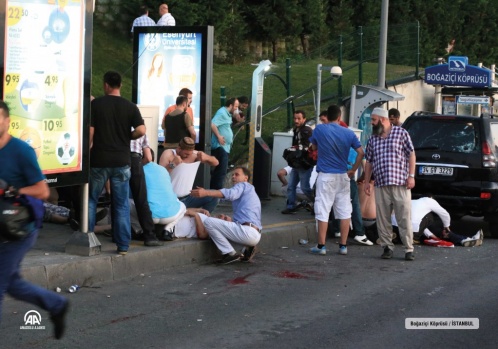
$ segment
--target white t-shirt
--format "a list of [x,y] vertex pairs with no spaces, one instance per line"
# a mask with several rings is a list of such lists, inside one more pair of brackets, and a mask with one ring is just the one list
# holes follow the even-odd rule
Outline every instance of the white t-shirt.
[[[170,172],[172,186],[175,193],[179,198],[189,195],[194,183],[195,179],[200,163],[200,161],[196,161],[193,163],[182,163],[174,168],[174,170]],[[172,150],[175,156],[176,156],[176,151]]]
[[[174,232],[175,237],[180,238],[197,238],[196,228],[195,223],[195,217],[185,216],[179,220],[175,227],[175,234]],[[201,219],[203,223],[207,216],[201,213],[198,213]]]
[[[412,226],[413,232],[420,232],[420,224],[422,220],[428,213],[433,212],[438,215],[441,219],[444,227],[449,227],[451,223],[451,218],[448,212],[435,200],[428,197],[424,197],[419,199],[411,201],[411,214]],[[397,222],[394,214],[392,214],[392,225],[397,226]],[[433,234],[425,228],[424,235],[429,237]]]

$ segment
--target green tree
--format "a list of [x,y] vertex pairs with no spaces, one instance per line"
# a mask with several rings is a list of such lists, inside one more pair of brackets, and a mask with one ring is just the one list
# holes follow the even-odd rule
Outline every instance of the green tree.
[[298,0],[277,0],[265,1],[259,0],[253,1],[245,0],[247,6],[246,19],[251,36],[255,36],[272,43],[272,61],[277,61],[278,55],[277,42],[287,37],[294,37],[299,35],[303,32],[300,14],[300,10],[298,4]]

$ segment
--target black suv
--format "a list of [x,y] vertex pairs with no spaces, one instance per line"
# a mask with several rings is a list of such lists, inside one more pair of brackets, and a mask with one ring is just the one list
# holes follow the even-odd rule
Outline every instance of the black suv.
[[490,230],[493,237],[498,237],[498,169],[497,165],[498,145],[498,117],[484,115],[480,117],[470,116],[442,115],[424,112],[414,112],[402,125],[410,134],[416,152],[416,180],[415,187],[412,191],[413,198],[417,198],[424,194],[431,193],[436,200],[449,211],[453,218],[458,218],[464,215],[483,216],[490,222]]

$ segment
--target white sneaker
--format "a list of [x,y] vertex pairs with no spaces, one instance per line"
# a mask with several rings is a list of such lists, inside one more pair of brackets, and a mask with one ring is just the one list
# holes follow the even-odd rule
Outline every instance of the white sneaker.
[[476,238],[476,245],[474,246],[481,246],[483,242],[483,234],[484,236],[482,229],[480,229],[476,235],[473,237]]
[[479,239],[483,239],[483,232],[481,228],[473,237],[472,235],[472,239],[478,240]]
[[357,242],[361,244],[368,245],[368,246],[372,246],[374,244],[364,235],[360,236],[355,236],[354,239]]
[[336,232],[334,233],[335,237],[336,238],[340,238],[341,237],[341,233],[340,232]]
[[472,247],[476,245],[476,240],[472,238],[468,237],[461,241],[461,245],[465,247]]

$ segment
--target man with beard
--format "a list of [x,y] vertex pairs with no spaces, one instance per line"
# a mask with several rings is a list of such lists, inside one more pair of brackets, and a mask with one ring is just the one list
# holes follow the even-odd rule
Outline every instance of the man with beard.
[[[287,192],[287,199],[286,208],[280,213],[285,214],[293,214],[297,212],[296,201],[296,189],[298,184],[301,183],[301,190],[308,199],[310,203],[314,202],[313,190],[310,186],[310,179],[313,168],[313,164],[304,161],[297,163],[288,163],[292,168],[289,178]],[[300,110],[296,110],[294,113],[294,127],[293,132],[292,147],[300,150],[304,150],[304,155],[307,156],[307,150],[310,145],[310,138],[313,131],[310,127],[306,125],[306,115],[304,111]]]
[[372,135],[368,142],[366,149],[365,179],[364,190],[368,196],[371,192],[370,179],[373,171],[375,179],[375,190],[378,232],[384,252],[380,258],[387,259],[392,258],[394,247],[392,240],[391,214],[393,210],[398,224],[400,237],[405,248],[405,260],[410,261],[414,259],[413,248],[413,234],[411,222],[411,190],[415,185],[415,169],[416,159],[413,144],[407,131],[400,127],[392,125],[389,120],[387,110],[380,108],[375,108],[371,114]]

